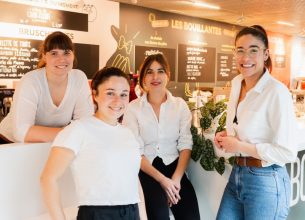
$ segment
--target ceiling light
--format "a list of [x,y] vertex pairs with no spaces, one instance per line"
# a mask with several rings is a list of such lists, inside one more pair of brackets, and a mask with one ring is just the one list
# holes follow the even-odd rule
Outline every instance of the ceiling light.
[[289,26],[293,27],[295,25],[293,24],[288,22],[282,21],[277,21],[278,24]]
[[218,10],[221,8],[218,6],[212,5],[207,3],[199,2],[193,2],[194,5],[200,7],[208,8],[211,9]]

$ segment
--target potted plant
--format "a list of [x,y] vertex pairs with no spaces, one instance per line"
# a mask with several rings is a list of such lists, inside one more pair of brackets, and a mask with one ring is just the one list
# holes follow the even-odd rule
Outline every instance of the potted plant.
[[226,100],[224,100],[214,103],[213,99],[211,99],[201,107],[197,108],[192,107],[191,111],[195,111],[195,116],[198,116],[199,123],[195,123],[191,128],[191,130],[193,141],[193,148],[191,158],[195,161],[199,160],[200,164],[204,170],[211,171],[216,170],[221,176],[225,170],[225,162],[233,164],[234,160],[234,157],[231,157],[227,160],[222,156],[219,157],[215,152],[214,146],[212,140],[214,137],[215,133],[221,131],[225,129],[226,115],[227,115],[226,111],[227,107]]

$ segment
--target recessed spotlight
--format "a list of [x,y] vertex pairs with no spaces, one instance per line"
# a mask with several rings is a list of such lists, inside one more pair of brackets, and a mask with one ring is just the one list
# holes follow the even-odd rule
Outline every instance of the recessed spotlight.
[[211,9],[218,10],[221,8],[218,6],[212,5],[207,3],[199,2],[193,2],[194,5],[200,7],[208,8]]
[[293,24],[288,22],[282,21],[277,21],[278,24],[289,26],[293,27],[295,25]]

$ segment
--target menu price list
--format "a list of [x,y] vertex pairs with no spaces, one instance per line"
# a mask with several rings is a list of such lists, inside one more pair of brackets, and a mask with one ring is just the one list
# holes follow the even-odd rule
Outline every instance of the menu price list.
[[236,61],[233,55],[233,54],[218,53],[217,56],[217,81],[229,81],[231,80],[238,74],[236,66]]
[[18,39],[0,38],[0,78],[19,78],[23,76],[27,72],[37,67],[38,59],[38,49],[41,41],[35,40]]
[[215,82],[215,68],[216,48],[192,46],[193,45],[178,44],[178,82]]

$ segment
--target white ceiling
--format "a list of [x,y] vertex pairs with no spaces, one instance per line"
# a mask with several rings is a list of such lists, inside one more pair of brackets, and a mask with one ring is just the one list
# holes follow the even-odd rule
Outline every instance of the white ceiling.
[[[174,0],[167,1],[159,0],[115,0],[113,1],[136,5],[179,14],[196,17],[205,18],[218,21],[245,26],[248,26],[256,24],[262,25],[266,30],[274,32],[286,34],[294,36],[305,37],[305,0],[203,0],[180,0],[182,1]],[[213,10],[200,7],[194,6],[193,1],[199,2],[203,2],[214,5],[219,6],[221,10]],[[293,27],[277,24],[277,21],[285,21],[294,24]]]

